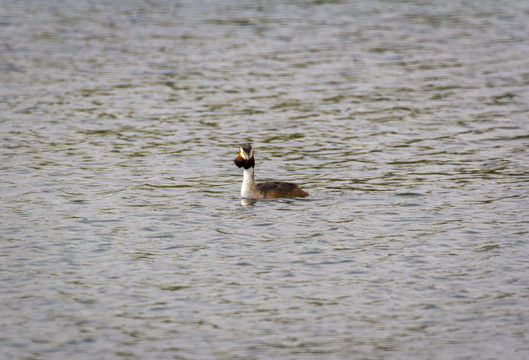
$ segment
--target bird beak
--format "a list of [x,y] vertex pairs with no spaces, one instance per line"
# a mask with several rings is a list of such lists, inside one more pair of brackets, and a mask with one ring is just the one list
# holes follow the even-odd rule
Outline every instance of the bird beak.
[[246,154],[243,150],[241,146],[238,157],[242,158],[243,160],[247,160],[248,158]]

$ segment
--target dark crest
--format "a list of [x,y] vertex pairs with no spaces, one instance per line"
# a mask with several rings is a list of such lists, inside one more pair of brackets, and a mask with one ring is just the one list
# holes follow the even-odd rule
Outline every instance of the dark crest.
[[252,149],[252,146],[249,144],[244,144],[240,146],[246,154],[250,154]]

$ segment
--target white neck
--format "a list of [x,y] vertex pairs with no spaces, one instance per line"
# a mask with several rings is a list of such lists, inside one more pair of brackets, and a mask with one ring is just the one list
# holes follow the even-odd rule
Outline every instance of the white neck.
[[248,198],[252,198],[256,196],[254,194],[253,196],[254,180],[254,169],[255,168],[251,167],[247,169],[244,169],[243,176],[243,182],[241,188],[241,197]]

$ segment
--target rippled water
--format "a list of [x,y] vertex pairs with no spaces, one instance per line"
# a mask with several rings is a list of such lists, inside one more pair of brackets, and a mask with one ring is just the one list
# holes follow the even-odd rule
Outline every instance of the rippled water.
[[[221,358],[477,358],[520,359],[529,357],[529,2],[506,1],[180,1],[0,1],[0,6],[0,186],[2,207],[0,245],[0,357],[7,359],[73,358],[188,359]],[[238,198],[242,173],[232,162],[242,142],[251,142],[255,147],[257,179],[294,181],[312,195],[305,199],[246,202]]]

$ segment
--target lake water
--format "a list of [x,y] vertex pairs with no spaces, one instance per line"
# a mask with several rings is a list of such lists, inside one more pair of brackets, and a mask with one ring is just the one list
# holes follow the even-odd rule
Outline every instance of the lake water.
[[[4,359],[448,359],[525,359],[529,357],[529,6],[526,0],[412,1],[25,1],[0,0],[0,207],[0,357]],[[248,201],[240,200],[241,170],[233,165],[239,144],[249,142],[255,147],[257,180],[294,181],[312,195],[303,199]]]

